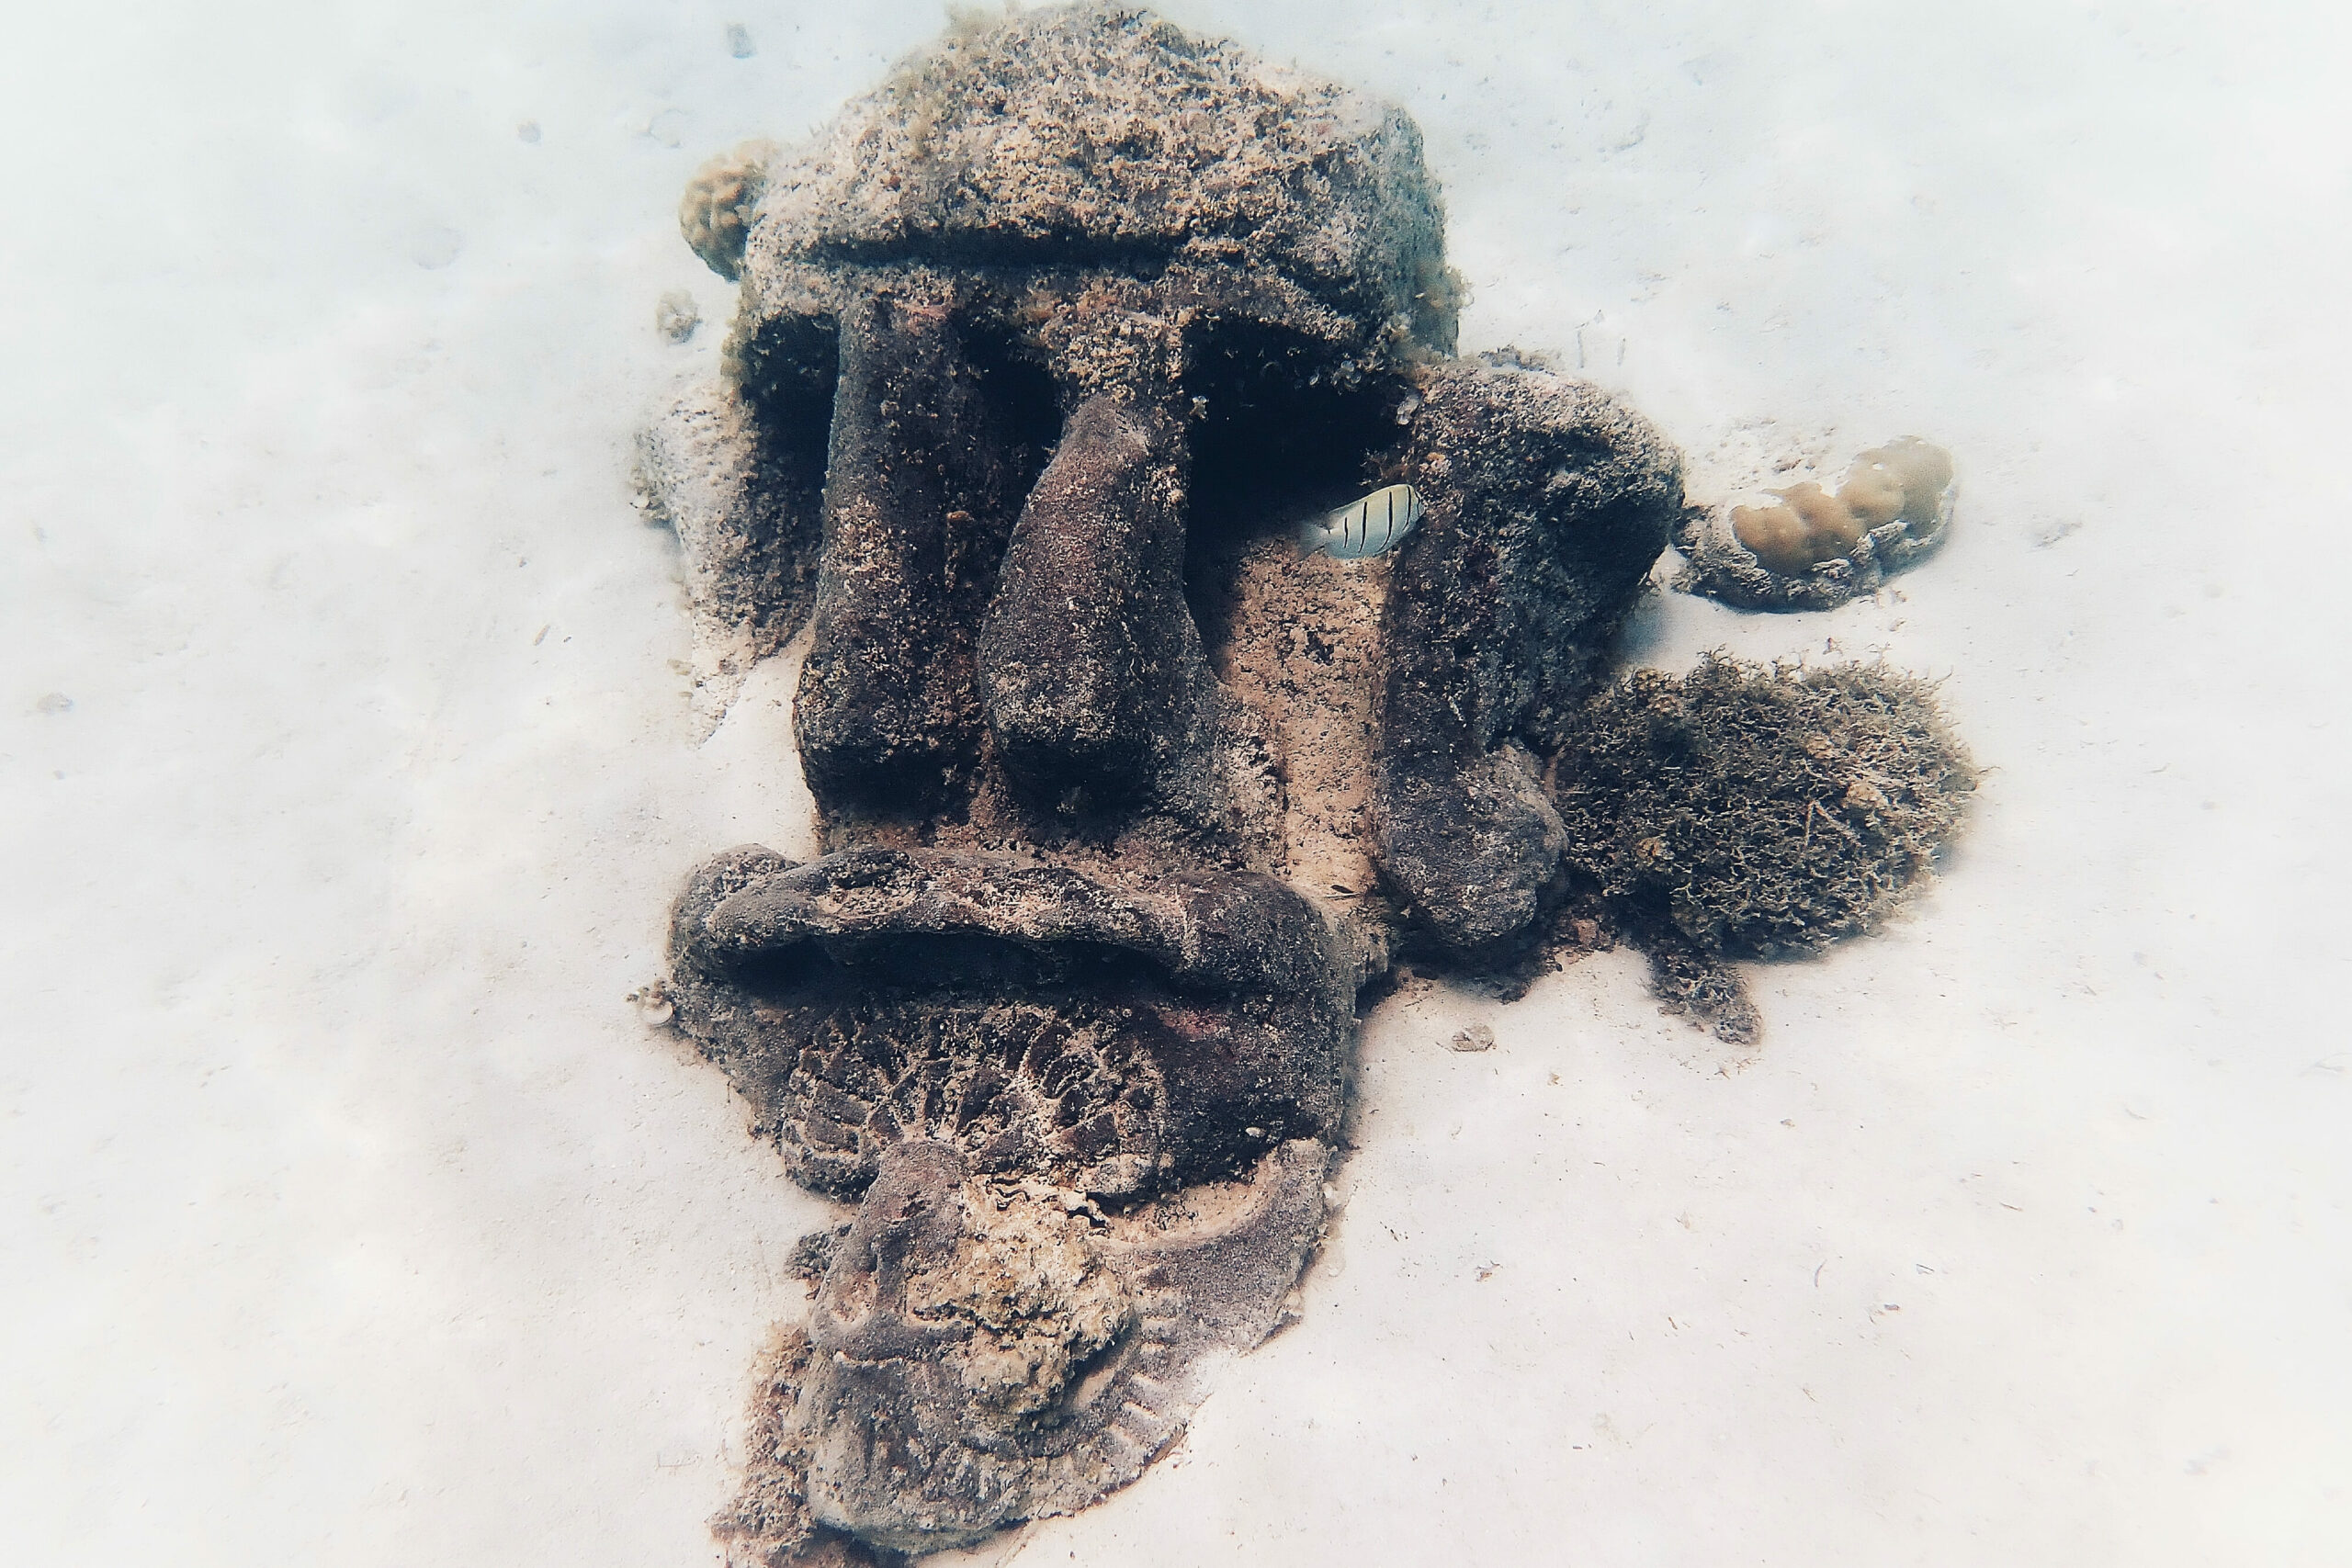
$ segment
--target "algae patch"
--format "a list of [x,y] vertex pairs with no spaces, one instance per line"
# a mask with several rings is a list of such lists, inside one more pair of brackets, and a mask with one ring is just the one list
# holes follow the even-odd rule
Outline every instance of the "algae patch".
[[1816,669],[1764,668],[1717,655],[1681,678],[1642,671],[1599,694],[1557,761],[1557,801],[1571,842],[1565,860],[1632,924],[1718,958],[1808,951],[1872,928],[1930,868],[1937,852],[1955,829],[1977,778],[1971,760],[1945,723],[1928,683],[1880,665],[1849,664]]

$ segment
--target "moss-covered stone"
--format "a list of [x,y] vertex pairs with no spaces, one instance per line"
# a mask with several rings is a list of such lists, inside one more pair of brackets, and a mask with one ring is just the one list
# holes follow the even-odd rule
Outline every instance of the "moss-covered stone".
[[1642,671],[1599,694],[1556,761],[1557,805],[1570,840],[1566,863],[1592,881],[1631,923],[1677,937],[1710,955],[1735,956],[1814,949],[1871,927],[1926,871],[1958,823],[1976,776],[1964,750],[1946,727],[1929,684],[1881,665],[1849,664],[1819,669],[1766,668],[1713,656],[1683,678]]

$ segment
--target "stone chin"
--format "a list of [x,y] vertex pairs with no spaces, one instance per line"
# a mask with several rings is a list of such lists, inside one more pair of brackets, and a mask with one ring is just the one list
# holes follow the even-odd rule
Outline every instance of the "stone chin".
[[1247,1177],[1187,1202],[1105,1216],[1031,1186],[974,1178],[959,1151],[945,1143],[916,1139],[892,1145],[820,1290],[808,1329],[811,1368],[774,1441],[799,1459],[812,1522],[891,1551],[924,1551],[967,1544],[1019,1519],[1075,1510],[1133,1479],[1178,1437],[1225,1359],[1257,1344],[1280,1322],[1291,1287],[1321,1230],[1327,1150],[1314,1140],[1291,1140],[1261,1157]]
[[[1011,1521],[1077,1508],[1132,1479],[1180,1433],[1222,1362],[1272,1329],[1322,1229],[1323,1192],[1353,1030],[1352,988],[1322,912],[1282,882],[1249,873],[1169,873],[1131,886],[1026,856],[863,847],[797,865],[762,849],[729,851],[698,870],[673,913],[672,996],[677,1022],[729,1076],[798,1181],[859,1205],[821,1280],[794,1378],[774,1385],[753,1467],[779,1472],[806,1514],[799,1528],[904,1553],[966,1545]],[[791,1534],[743,1537],[763,1562]]]

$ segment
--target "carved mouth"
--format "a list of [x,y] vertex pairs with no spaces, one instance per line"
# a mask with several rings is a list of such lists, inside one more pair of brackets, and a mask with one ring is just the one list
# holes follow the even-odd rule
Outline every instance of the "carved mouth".
[[847,1197],[865,1190],[888,1146],[926,1137],[955,1145],[975,1173],[1036,1176],[1113,1202],[1244,1170],[1285,1139],[1329,1137],[1337,1120],[1352,1002],[1321,916],[1299,895],[1264,876],[1168,877],[1140,888],[1013,857],[863,849],[797,866],[763,850],[734,851],[702,868],[675,912],[673,991],[682,1025],[728,1074],[802,1183]]
[[679,1022],[726,1072],[803,1184],[863,1201],[833,1253],[808,1324],[763,1403],[754,1480],[770,1472],[817,1524],[898,1551],[965,1544],[1012,1518],[1069,1510],[1131,1479],[1181,1431],[1221,1355],[1248,1348],[1271,1330],[1317,1236],[1352,1022],[1352,987],[1318,910],[1284,885],[1252,874],[1167,875],[1138,886],[1013,856],[863,848],[797,866],[763,849],[718,856],[695,875],[673,915],[672,989]]

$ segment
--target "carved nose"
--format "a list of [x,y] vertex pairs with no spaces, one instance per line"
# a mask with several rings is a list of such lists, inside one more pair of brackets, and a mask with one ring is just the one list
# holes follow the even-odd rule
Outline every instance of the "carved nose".
[[843,312],[839,379],[825,491],[825,549],[817,589],[812,647],[803,669],[794,714],[804,765],[820,800],[854,795],[920,795],[962,761],[970,664],[969,640],[954,615],[947,565],[949,517],[957,490],[955,456],[974,425],[959,344],[944,311],[876,289],[851,299]]
[[1033,791],[1061,792],[1079,786],[1109,797],[1131,793],[1149,781],[1182,742],[1182,716],[1202,649],[1183,597],[1182,429],[1175,416],[1148,400],[1102,392],[1081,402],[1067,420],[1060,445],[1032,491],[1013,532],[978,648],[978,672],[985,714],[1005,771]]

